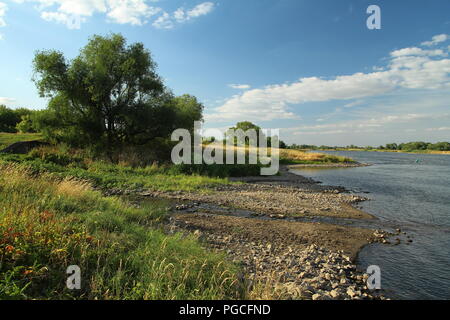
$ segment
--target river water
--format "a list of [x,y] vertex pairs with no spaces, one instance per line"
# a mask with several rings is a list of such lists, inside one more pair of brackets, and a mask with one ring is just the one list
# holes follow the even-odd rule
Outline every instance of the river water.
[[399,299],[450,299],[450,155],[415,154],[349,151],[327,152],[327,153],[351,157],[357,161],[372,164],[368,167],[329,169],[299,169],[297,173],[317,180],[327,185],[342,186],[355,193],[372,199],[360,204],[361,208],[379,218],[378,223],[384,226],[399,227],[411,237],[413,242],[402,241],[401,245],[391,245],[373,244],[365,247],[359,254],[358,264],[363,270],[369,265],[378,265],[381,270],[381,285],[386,295]]

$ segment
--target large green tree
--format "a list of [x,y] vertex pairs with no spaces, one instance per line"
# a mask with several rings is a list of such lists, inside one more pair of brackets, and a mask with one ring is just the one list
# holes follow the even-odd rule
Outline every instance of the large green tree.
[[99,147],[110,154],[124,145],[136,145],[143,144],[157,137],[165,137],[176,125],[176,110],[173,106],[173,96],[164,86],[161,79],[156,72],[156,65],[149,51],[145,49],[142,43],[127,44],[125,38],[118,33],[107,36],[93,36],[77,57],[72,60],[66,59],[62,53],[57,51],[42,51],[37,53],[34,59],[34,80],[41,96],[50,98],[48,109],[39,115],[41,128],[54,138],[78,145]]

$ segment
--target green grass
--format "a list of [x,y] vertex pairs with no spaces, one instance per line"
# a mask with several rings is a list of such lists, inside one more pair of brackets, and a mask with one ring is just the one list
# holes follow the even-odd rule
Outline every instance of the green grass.
[[71,154],[66,151],[48,150],[52,148],[45,147],[31,151],[28,155],[4,154],[0,154],[0,163],[16,163],[26,167],[36,174],[49,173],[59,178],[72,177],[91,182],[94,187],[105,190],[115,189],[128,190],[179,191],[191,191],[210,192],[212,187],[232,183],[227,178],[223,178],[204,176],[199,173],[190,174],[184,166],[154,165],[148,166],[143,168],[112,164],[104,161],[93,161],[76,154]]
[[[49,173],[37,174],[23,165],[2,163],[0,167],[0,254],[0,299],[230,299],[239,298],[242,292],[237,280],[237,267],[224,261],[223,256],[206,251],[195,238],[178,234],[166,235],[159,225],[165,214],[165,209],[155,204],[137,208],[119,198],[102,196],[100,192],[93,190],[88,183],[71,178],[62,180]],[[70,265],[79,265],[82,272],[82,288],[79,292],[66,289],[66,268]]]
[[357,163],[356,161],[350,158],[346,157],[330,155],[326,155],[325,157],[319,159],[311,160],[301,160],[297,159],[281,158],[280,161],[281,164],[289,165],[304,164],[309,164],[313,165],[320,164],[353,164]]
[[0,150],[1,150],[14,143],[22,141],[29,141],[38,140],[42,139],[42,138],[41,134],[25,133],[0,133]]

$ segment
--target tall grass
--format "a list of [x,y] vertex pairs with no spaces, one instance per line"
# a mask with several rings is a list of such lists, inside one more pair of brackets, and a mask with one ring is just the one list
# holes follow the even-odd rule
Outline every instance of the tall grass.
[[356,162],[353,159],[346,157],[331,155],[319,153],[312,153],[299,150],[291,149],[280,149],[280,157],[281,163],[288,164],[315,164],[338,163],[352,163]]
[[[248,146],[244,147],[240,147],[234,146],[233,148],[234,152],[245,152],[247,157],[250,150],[263,157],[270,156],[274,152],[278,153],[281,164],[315,164],[338,163],[352,163],[356,162],[353,159],[346,157],[331,155],[320,153],[312,153],[301,150],[291,149],[262,148],[251,148]],[[225,153],[227,147],[220,143],[212,144],[215,148],[219,148],[224,150]]]
[[[0,164],[0,299],[193,299],[219,299],[238,298],[241,292],[237,279],[235,266],[224,262],[223,256],[208,252],[201,247],[196,238],[179,234],[167,235],[159,228],[159,221],[164,218],[165,208],[148,205],[137,209],[119,198],[105,197],[93,190],[89,183],[73,178],[61,179],[46,173],[34,174],[28,169],[16,164]],[[82,290],[72,291],[66,288],[66,268],[70,265],[79,265],[82,273]]]
[[38,140],[42,139],[42,135],[37,133],[6,133],[0,132],[0,150],[1,150],[14,143],[22,141],[29,141]]
[[113,189],[144,189],[158,191],[191,191],[196,190],[206,192],[210,191],[211,186],[227,184],[232,183],[225,178],[220,178],[221,174],[220,170],[216,174],[203,175],[201,171],[188,168],[182,165],[178,166],[161,164],[153,164],[143,167],[133,167],[126,164],[113,164],[107,161],[93,160],[89,155],[83,154],[83,150],[67,150],[61,147],[43,147],[32,150],[28,155],[10,155],[0,154],[0,163],[16,163],[29,167],[35,174],[48,172],[60,178],[73,177],[91,182],[94,187],[106,190]]

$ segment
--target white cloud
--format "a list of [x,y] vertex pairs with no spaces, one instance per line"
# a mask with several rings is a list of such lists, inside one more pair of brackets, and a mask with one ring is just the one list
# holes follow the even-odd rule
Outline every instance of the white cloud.
[[179,8],[171,14],[165,12],[153,22],[153,26],[160,29],[172,29],[178,23],[183,23],[191,20],[208,14],[214,9],[215,5],[213,2],[205,2],[200,4],[199,4],[189,10],[186,10],[182,7]]
[[158,8],[147,5],[144,1],[140,0],[109,0],[110,10],[107,15],[113,21],[122,24],[142,25],[143,23],[147,23],[145,19],[153,16],[161,11],[161,8]]
[[[4,18],[5,15],[8,8],[6,4],[7,3],[0,2],[0,27],[4,27],[6,26],[6,22]],[[0,33],[0,41],[3,40],[3,34]]]
[[364,104],[364,101],[362,100],[358,100],[354,101],[343,106],[346,108],[350,108]]
[[196,18],[205,15],[209,13],[213,10],[214,6],[214,3],[210,2],[205,2],[196,6],[192,9],[188,11],[186,15],[190,18]]
[[420,114],[412,113],[410,114],[396,114],[348,121],[319,125],[302,126],[284,129],[285,131],[297,136],[302,135],[328,134],[347,133],[363,133],[379,131],[384,131],[387,125],[394,125],[396,126],[403,123],[409,123],[416,121],[444,118],[449,118],[449,114],[442,114],[438,115],[428,114]]
[[86,21],[95,14],[104,14],[109,22],[121,24],[128,24],[140,26],[149,23],[151,18],[160,13],[162,14],[154,20],[153,25],[158,28],[172,28],[176,22],[183,22],[210,13],[214,7],[214,3],[210,2],[204,2],[187,11],[180,7],[172,16],[165,12],[161,7],[155,6],[151,3],[158,2],[158,0],[13,0],[18,3],[36,3],[35,7],[40,13],[42,18],[47,21],[51,21],[64,24],[71,29],[75,29],[79,28],[81,23]]
[[427,131],[450,131],[450,127],[439,127],[437,128],[428,128]]
[[6,16],[6,12],[8,8],[6,4],[7,3],[0,2],[0,27],[2,27],[6,26],[6,21],[4,19],[5,14]]
[[233,119],[240,119],[251,116],[255,120],[291,119],[294,115],[288,106],[302,104],[308,102],[321,102],[335,100],[349,100],[381,95],[391,92],[397,89],[450,89],[450,59],[443,58],[448,54],[441,50],[437,51],[423,50],[419,48],[407,48],[394,51],[390,54],[391,58],[387,67],[384,71],[337,76],[330,79],[315,77],[301,78],[297,81],[289,84],[281,84],[269,85],[259,89],[248,90],[239,95],[235,95],[230,98],[221,106],[215,109],[215,113],[207,115],[205,118],[209,120],[222,121]]
[[433,46],[446,41],[449,39],[450,39],[450,36],[446,34],[441,34],[433,37],[431,41],[422,42],[421,45],[424,46]]
[[70,15],[60,12],[50,12],[44,11],[42,12],[41,13],[41,18],[45,20],[50,22],[54,22],[66,25],[67,28],[72,29],[80,29],[81,25],[81,23],[86,21],[85,17]]
[[234,89],[238,89],[243,90],[252,88],[251,87],[251,86],[247,84],[229,84],[228,86]]
[[8,105],[13,103],[16,102],[16,99],[12,98],[4,97],[0,97],[0,105]]
[[175,25],[169,14],[166,12],[163,13],[163,14],[154,21],[152,25],[156,28],[161,29],[172,29],[174,26]]
[[391,52],[391,56],[393,57],[412,56],[447,56],[448,54],[444,52],[444,51],[440,49],[432,50],[424,50],[420,48],[416,47],[411,47],[409,48],[405,48]]

